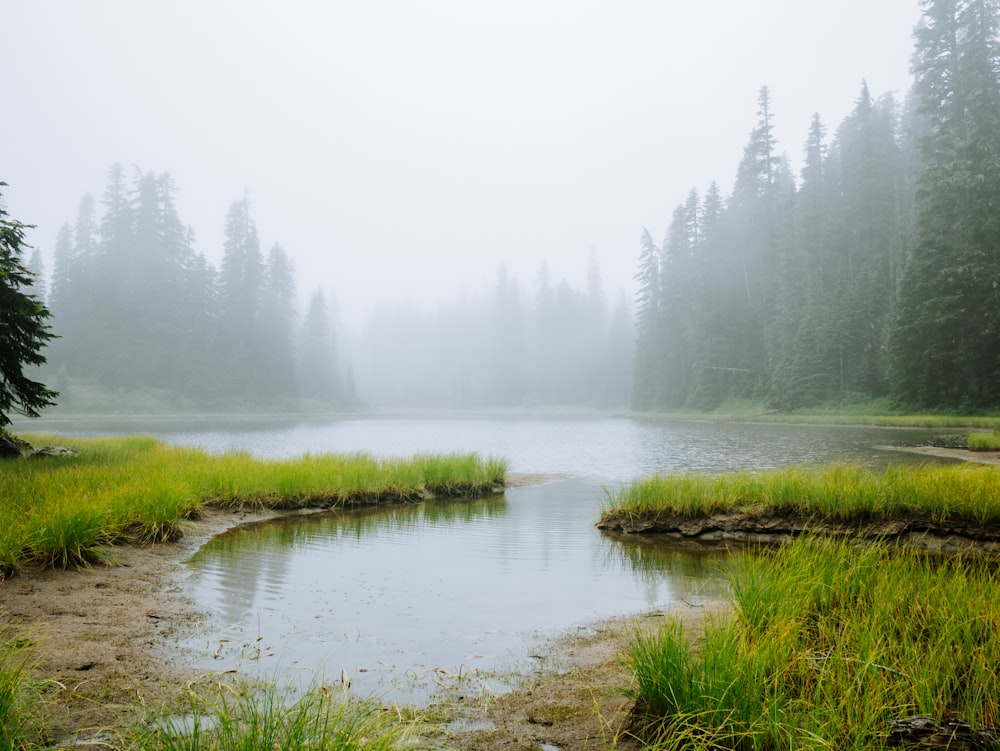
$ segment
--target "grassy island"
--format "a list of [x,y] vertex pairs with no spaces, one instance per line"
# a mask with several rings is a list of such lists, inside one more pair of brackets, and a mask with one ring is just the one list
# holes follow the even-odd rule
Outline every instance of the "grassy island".
[[506,462],[470,454],[422,455],[406,459],[380,459],[364,453],[345,455],[317,454],[282,460],[258,459],[246,453],[210,454],[200,449],[171,446],[149,437],[69,439],[33,435],[32,443],[57,442],[77,452],[74,456],[27,458],[6,461],[0,480],[0,570],[0,580],[30,560],[61,568],[97,561],[109,544],[162,542],[177,536],[181,521],[194,517],[205,507],[293,509],[421,500],[429,496],[478,496],[504,486]]
[[781,529],[777,520],[788,520],[788,532],[831,525],[845,531],[875,524],[877,529],[889,529],[877,523],[897,522],[897,527],[916,531],[949,533],[958,527],[975,537],[1000,540],[995,531],[1000,530],[1000,472],[992,466],[966,465],[891,466],[879,472],[859,465],[833,465],[817,469],[791,468],[713,476],[694,474],[661,475],[640,480],[616,490],[609,490],[599,527],[627,531],[682,532],[689,526],[694,530],[706,528],[689,522],[729,516],[753,530],[764,519],[770,528]]

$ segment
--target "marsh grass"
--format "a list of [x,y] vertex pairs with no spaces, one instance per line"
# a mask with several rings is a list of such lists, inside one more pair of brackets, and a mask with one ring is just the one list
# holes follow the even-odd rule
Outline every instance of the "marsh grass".
[[234,508],[301,508],[416,500],[432,495],[475,496],[491,492],[505,484],[506,462],[496,459],[485,460],[473,453],[382,460],[363,453],[347,455],[308,455],[294,459],[266,460],[237,452],[216,456],[194,448],[172,447],[149,437],[73,439],[61,437],[30,436],[32,443],[57,442],[78,450],[78,456],[6,461],[0,480],[0,579],[24,562],[35,561],[56,567],[81,566],[100,559],[109,546],[129,542],[149,543],[174,539],[181,521],[196,516],[207,505]]
[[929,517],[937,522],[960,521],[991,523],[1000,521],[1000,473],[996,468],[978,465],[956,465],[894,466],[878,471],[855,465],[839,464],[816,469],[792,468],[714,476],[691,474],[663,475],[646,478],[607,492],[601,521],[617,518],[630,520],[653,519],[666,514],[696,517],[716,513],[740,511],[758,514],[795,514],[818,521],[861,522],[911,516]]
[[154,718],[149,727],[134,733],[136,747],[145,751],[258,751],[262,749],[345,751],[396,751],[407,747],[414,723],[404,722],[401,715],[375,703],[350,699],[340,687],[317,685],[299,697],[272,684],[263,686],[220,683],[208,692],[191,690],[188,695],[188,715],[180,718],[170,715]]
[[968,448],[972,451],[1000,451],[1000,429],[995,429],[991,432],[979,432],[971,433],[968,437]]
[[863,749],[882,748],[889,721],[919,713],[942,720],[958,717],[979,728],[1000,725],[1000,607],[996,567],[976,559],[935,560],[919,553],[875,545],[859,547],[847,542],[802,538],[773,553],[742,557],[731,573],[735,618],[707,622],[703,640],[693,644],[675,621],[652,635],[637,629],[630,642],[630,662],[636,677],[635,696],[643,733],[651,747],[659,749],[704,748],[735,749],[822,748]]
[[37,682],[30,675],[27,665],[29,654],[24,639],[9,634],[5,624],[0,620],[0,751],[13,751],[31,747],[41,741],[41,725],[38,719],[40,703]]

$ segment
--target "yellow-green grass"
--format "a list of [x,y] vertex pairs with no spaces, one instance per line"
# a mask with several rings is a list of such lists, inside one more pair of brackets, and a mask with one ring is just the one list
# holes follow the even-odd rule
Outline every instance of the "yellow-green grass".
[[968,448],[972,451],[1000,451],[1000,430],[995,430],[991,432],[979,432],[971,433],[968,437]]
[[1000,469],[981,465],[947,465],[891,466],[883,470],[874,470],[858,465],[837,464],[819,468],[788,468],[714,476],[694,474],[658,475],[607,491],[601,520],[654,521],[660,516],[675,515],[695,517],[716,513],[740,511],[760,515],[792,513],[819,521],[858,522],[913,516],[930,519],[936,522],[953,521],[991,523],[1000,521]]
[[133,735],[133,743],[123,742],[123,747],[151,751],[253,751],[276,749],[287,751],[325,750],[334,751],[394,751],[414,747],[413,739],[416,723],[374,702],[349,699],[342,688],[316,684],[302,696],[296,697],[272,683],[264,686],[221,683],[207,690],[191,691],[189,712],[181,719],[169,714],[154,720],[152,727],[140,728]]
[[707,621],[704,637],[693,644],[676,620],[652,634],[637,628],[631,640],[628,658],[637,682],[634,697],[648,747],[658,749],[882,749],[891,721],[920,714],[942,721],[958,718],[979,729],[1000,726],[1000,602],[996,567],[973,558],[938,561],[921,554],[880,545],[856,546],[848,542],[801,538],[773,553],[738,558],[731,575],[735,617]]
[[12,751],[36,744],[41,745],[44,735],[40,718],[41,714],[40,691],[37,681],[30,677],[26,664],[29,655],[25,645],[27,641],[11,631],[5,622],[0,622],[0,751]]
[[48,436],[27,436],[33,444],[58,443],[79,451],[77,456],[5,461],[0,479],[0,578],[28,560],[61,567],[83,564],[99,557],[106,546],[124,542],[152,542],[172,539],[181,521],[196,515],[205,506],[289,508],[416,500],[432,495],[479,495],[503,486],[507,463],[498,459],[483,459],[476,454],[422,455],[406,459],[381,459],[362,453],[348,455],[320,454],[280,460],[264,460],[242,452],[213,455],[199,449],[171,446],[148,437],[74,439]]

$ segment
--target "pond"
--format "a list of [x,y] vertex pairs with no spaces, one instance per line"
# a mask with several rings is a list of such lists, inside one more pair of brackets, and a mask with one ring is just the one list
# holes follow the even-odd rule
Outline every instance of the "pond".
[[[927,443],[933,431],[786,425],[671,422],[620,417],[512,418],[453,417],[445,418],[374,418],[274,423],[187,424],[176,422],[141,425],[141,430],[177,444],[201,446],[212,452],[239,450],[266,457],[288,457],[306,453],[366,451],[382,457],[469,450],[508,459],[512,475],[535,475],[530,484],[508,488],[504,494],[474,501],[437,501],[358,512],[324,512],[241,526],[208,542],[187,563],[183,590],[208,617],[178,648],[198,669],[276,676],[283,682],[349,679],[352,692],[402,703],[422,703],[439,687],[453,688],[461,677],[496,691],[505,688],[503,674],[523,673],[537,663],[545,638],[607,618],[664,608],[677,603],[704,605],[724,599],[724,553],[663,540],[604,535],[594,528],[608,487],[657,472],[698,470],[708,472],[849,460],[874,466],[928,460],[884,447]],[[137,432],[139,427],[72,423],[51,429],[80,433]]]

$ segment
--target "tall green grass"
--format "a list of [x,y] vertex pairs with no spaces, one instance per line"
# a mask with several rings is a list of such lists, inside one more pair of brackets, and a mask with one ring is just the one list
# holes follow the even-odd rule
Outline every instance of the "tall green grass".
[[894,466],[878,471],[855,465],[832,465],[817,469],[793,468],[715,476],[692,474],[661,475],[640,480],[607,492],[601,522],[652,520],[664,515],[698,516],[738,510],[762,515],[793,513],[818,520],[827,519],[844,522],[858,522],[916,515],[939,521],[968,521],[983,523],[1000,521],[1000,471],[987,465],[956,465]]
[[801,539],[772,554],[742,557],[731,577],[736,618],[708,622],[702,641],[694,644],[675,621],[653,635],[637,629],[630,644],[630,662],[636,677],[635,695],[642,733],[651,748],[780,749],[881,749],[890,721],[919,713],[942,721],[956,717],[980,728],[1000,725],[1000,602],[996,567],[973,559],[939,560],[878,545],[858,547],[850,543]]
[[410,747],[411,728],[395,714],[376,703],[351,700],[340,689],[319,685],[297,698],[271,684],[264,687],[221,684],[209,693],[191,691],[189,712],[186,717],[167,716],[156,720],[151,728],[135,733],[135,746],[143,751],[259,751],[277,749],[284,751],[392,751]]
[[1000,451],[1000,429],[996,429],[991,432],[980,432],[970,433],[968,437],[968,448],[972,451]]
[[0,751],[17,751],[39,745],[42,739],[41,731],[39,694],[37,682],[30,677],[27,667],[28,653],[20,638],[12,637],[4,627],[0,636]]
[[32,436],[33,443],[57,442],[78,450],[78,456],[5,461],[0,484],[0,579],[28,560],[58,567],[82,565],[100,558],[107,546],[127,542],[147,543],[173,539],[182,520],[196,516],[206,505],[229,507],[283,508],[320,507],[416,500],[432,495],[477,496],[504,486],[506,462],[473,454],[426,455],[405,459],[379,459],[364,453],[345,455],[311,455],[285,460],[262,460],[245,453],[211,455],[199,449],[169,446],[149,437],[76,439]]

